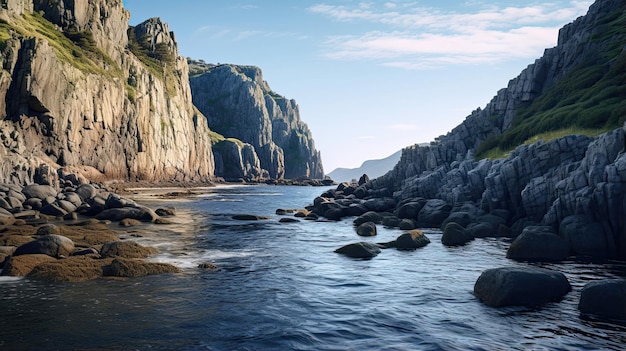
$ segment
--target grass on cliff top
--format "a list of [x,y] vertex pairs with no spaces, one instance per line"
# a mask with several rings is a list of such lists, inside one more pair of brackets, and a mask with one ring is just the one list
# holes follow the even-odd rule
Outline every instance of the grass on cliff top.
[[[548,142],[570,135],[584,135],[590,137],[595,137],[607,131],[603,129],[586,129],[575,127],[561,129],[543,133],[534,136],[521,143],[524,145],[530,145],[539,141]],[[492,160],[507,158],[513,149],[504,150],[499,147],[495,147],[486,151],[480,158],[484,158]]]
[[212,146],[214,146],[224,141],[228,141],[237,144],[241,150],[243,148],[244,144],[241,140],[234,138],[227,138],[220,134],[214,131],[210,130],[209,131],[209,138],[210,136]]
[[592,40],[603,45],[603,51],[591,53],[583,62],[566,74],[555,84],[534,100],[528,106],[517,111],[511,127],[500,136],[490,138],[483,142],[476,151],[477,158],[490,158],[504,154],[529,140],[547,135],[551,132],[563,136],[566,131],[582,131],[586,135],[596,135],[622,126],[626,120],[626,50],[622,49],[626,38],[626,13],[617,11],[606,18],[602,24],[598,26]]
[[[114,63],[112,59],[98,48],[90,32],[81,32],[73,31],[66,33],[59,31],[56,26],[47,20],[40,13],[25,13],[21,18],[17,18],[13,23],[1,23],[0,28],[0,43],[6,45],[6,41],[10,38],[9,30],[15,31],[20,35],[24,37],[33,37],[47,41],[54,51],[60,61],[69,63],[76,68],[86,73],[91,73],[109,77],[119,76],[121,72],[118,66]],[[103,69],[105,63],[109,69]]]

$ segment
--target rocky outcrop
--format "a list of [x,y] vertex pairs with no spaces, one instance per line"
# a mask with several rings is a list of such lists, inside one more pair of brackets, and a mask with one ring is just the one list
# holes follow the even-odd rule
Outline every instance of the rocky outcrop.
[[207,120],[193,107],[188,80],[188,67],[185,59],[179,56],[175,40],[165,24],[155,18],[128,30],[129,15],[119,0],[74,1],[30,0],[12,0],[0,10],[0,17],[8,23],[10,37],[1,44],[2,70],[0,82],[0,182],[33,183],[37,167],[46,164],[54,175],[60,167],[75,167],[88,178],[156,181],[175,180],[210,180],[214,172],[213,158]]
[[[626,212],[626,129],[618,128],[596,137],[570,135],[545,142],[541,140],[532,144],[519,146],[503,158],[477,160],[474,152],[478,146],[490,137],[500,135],[512,126],[513,118],[520,109],[527,106],[571,71],[589,64],[589,59],[602,54],[608,42],[621,36],[598,36],[598,26],[615,20],[615,15],[623,12],[624,2],[611,0],[597,2],[591,6],[588,14],[560,30],[558,47],[546,50],[544,56],[526,69],[495,97],[485,108],[474,111],[460,126],[426,146],[414,146],[404,149],[400,161],[392,171],[352,190],[353,197],[343,192],[335,192],[331,197],[345,207],[371,203],[373,199],[386,200],[387,208],[378,210],[393,211],[401,218],[412,221],[419,227],[437,227],[446,222],[446,215],[462,216],[454,213],[466,213],[463,225],[472,237],[497,236],[517,236],[528,226],[547,226],[569,245],[563,250],[578,256],[626,259],[626,224],[622,214]],[[623,64],[625,51],[621,50],[616,60],[608,61],[607,66]],[[575,224],[588,223],[584,228]]]
[[262,169],[275,179],[304,177],[320,179],[324,176],[320,154],[316,149],[308,126],[300,119],[298,106],[294,100],[290,100],[272,91],[267,83],[263,79],[261,71],[258,67],[230,65],[211,65],[196,61],[190,61],[194,67],[196,74],[191,80],[193,101],[200,111],[207,117],[210,128],[228,138],[235,138],[254,147]]

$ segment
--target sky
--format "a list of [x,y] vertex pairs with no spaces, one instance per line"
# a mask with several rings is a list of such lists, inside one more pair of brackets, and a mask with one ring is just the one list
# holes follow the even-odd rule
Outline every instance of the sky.
[[543,55],[544,49],[556,46],[559,28],[585,14],[593,0],[504,1],[393,0],[385,1],[313,0],[122,0],[131,14],[130,25],[136,25],[151,17],[160,17],[175,34],[181,55],[214,63],[226,63],[259,66],[272,90],[298,103],[302,120],[309,126],[327,173],[339,167],[354,168],[367,160],[384,158],[405,147],[418,143],[429,142],[453,129],[477,108],[482,108],[503,88],[525,68]]

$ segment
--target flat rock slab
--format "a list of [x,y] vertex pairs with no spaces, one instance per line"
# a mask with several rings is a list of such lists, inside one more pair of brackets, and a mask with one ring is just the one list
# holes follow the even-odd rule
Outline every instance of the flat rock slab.
[[485,304],[492,307],[515,306],[537,306],[554,301],[558,301],[572,289],[567,279],[562,273],[540,268],[522,267],[502,267],[484,271],[475,283],[474,290],[475,295]]

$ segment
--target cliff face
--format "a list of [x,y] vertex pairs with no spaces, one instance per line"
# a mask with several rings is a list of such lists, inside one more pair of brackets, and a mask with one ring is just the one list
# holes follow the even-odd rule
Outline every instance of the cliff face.
[[306,177],[319,179],[324,176],[320,154],[315,148],[311,133],[306,124],[300,119],[298,106],[294,100],[288,100],[272,91],[267,83],[263,79],[261,71],[258,67],[229,65],[207,65],[195,61],[194,64],[199,73],[191,79],[193,102],[207,118],[211,129],[228,138],[235,138],[251,145],[258,156],[261,168],[267,172],[274,179]]
[[179,56],[174,36],[160,20],[152,19],[130,30],[128,26],[129,13],[123,9],[121,0],[72,1],[68,0],[8,0],[8,5],[0,9],[2,32],[9,34],[0,38],[2,70],[0,78],[0,151],[1,161],[0,182],[32,182],[35,168],[42,164],[50,165],[53,170],[62,167],[78,167],[101,179],[144,180],[206,180],[212,178],[214,167],[208,126],[205,118],[193,107],[188,80],[188,67],[185,59]]
[[[596,63],[598,58],[609,57],[602,65],[601,72],[621,71],[626,65],[626,50],[623,46],[625,33],[621,24],[617,30],[598,32],[601,27],[609,22],[624,21],[625,1],[596,1],[587,14],[560,30],[558,47],[546,50],[544,56],[526,69],[504,89],[483,109],[476,110],[460,125],[428,146],[414,146],[404,149],[400,161],[391,172],[368,183],[365,187],[372,198],[392,197],[398,206],[420,198],[443,200],[455,209],[472,204],[485,213],[509,214],[505,223],[516,233],[529,224],[541,224],[550,226],[572,243],[572,250],[575,254],[626,259],[626,226],[623,215],[626,211],[626,129],[618,128],[594,138],[580,135],[572,135],[550,141],[519,146],[505,158],[496,160],[476,160],[474,150],[488,138],[499,135],[513,127],[520,109],[529,105],[563,80],[570,73]],[[582,233],[579,224],[594,228],[593,233]],[[577,225],[577,238],[567,237]],[[586,105],[590,109],[604,101],[599,98],[595,105]],[[571,118],[575,118],[586,110],[571,114]],[[617,45],[618,50],[606,50]],[[617,116],[623,120],[626,116]]]

